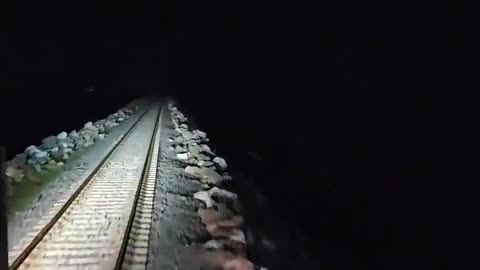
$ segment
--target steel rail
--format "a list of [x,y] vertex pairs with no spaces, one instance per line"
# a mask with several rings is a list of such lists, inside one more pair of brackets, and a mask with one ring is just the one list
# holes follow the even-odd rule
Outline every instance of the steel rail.
[[66,211],[72,204],[78,196],[85,188],[97,174],[100,169],[104,167],[105,164],[116,151],[119,147],[131,134],[135,129],[137,125],[153,107],[145,110],[128,130],[114,146],[106,155],[99,164],[92,172],[83,182],[70,197],[67,201],[54,216],[40,231],[27,246],[19,255],[13,262],[9,267],[10,270],[18,269],[27,258],[30,254],[48,233],[51,229],[63,215]]
[[157,164],[151,164],[154,158],[153,156],[155,144],[156,137],[161,135],[157,133],[160,127],[160,122],[163,114],[163,110],[161,107],[159,113],[157,116],[152,138],[149,147],[147,157],[138,186],[135,196],[134,202],[130,214],[120,250],[114,269],[117,270],[121,269],[124,261],[125,255],[132,230],[132,224],[133,226],[135,216],[137,212],[137,208],[141,194],[143,190],[143,185],[147,178],[152,165],[153,165],[155,170],[157,168]]

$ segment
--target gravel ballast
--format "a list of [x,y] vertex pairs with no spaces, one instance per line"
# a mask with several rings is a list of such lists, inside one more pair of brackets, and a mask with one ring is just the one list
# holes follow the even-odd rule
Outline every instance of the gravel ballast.
[[58,172],[53,172],[52,177],[47,179],[43,182],[39,183],[35,183],[24,181],[14,187],[20,191],[18,196],[9,198],[8,236],[9,248],[14,246],[20,240],[21,236],[27,234],[30,228],[34,226],[39,218],[44,215],[60,196],[69,190],[68,187],[72,184],[83,180],[91,174],[105,156],[136,121],[143,111],[147,108],[147,104],[145,100],[139,100],[130,103],[139,105],[139,110],[131,117],[120,123],[112,129],[108,136],[98,141],[90,147],[79,150],[77,156],[66,161],[62,166]]

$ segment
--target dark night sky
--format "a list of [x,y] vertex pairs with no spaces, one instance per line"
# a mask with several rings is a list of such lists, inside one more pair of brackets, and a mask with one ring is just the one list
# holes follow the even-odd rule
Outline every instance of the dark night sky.
[[[213,4],[166,1],[154,6],[138,4],[107,6],[85,3],[65,4],[50,7],[40,3],[19,7],[18,14],[7,26],[6,38],[7,62],[15,82],[25,82],[25,76],[65,83],[91,81],[107,83],[113,81],[126,87],[131,80],[149,81],[150,85],[176,87],[187,93],[200,85],[202,92],[238,88],[238,92],[247,89],[265,89],[274,82],[277,87],[287,84],[310,90],[319,90],[327,85],[348,93],[354,88],[369,92],[373,88],[405,91],[403,87],[413,83],[416,90],[420,90],[428,77],[462,70],[458,65],[473,61],[471,52],[478,41],[468,40],[468,31],[463,26],[471,23],[468,16],[461,16],[465,9],[420,3],[396,5],[357,3],[353,1],[326,1],[318,3],[288,1],[272,2],[257,2],[241,1]],[[32,87],[19,86],[24,90]],[[186,86],[177,87],[181,83]]]
[[[6,24],[1,46],[7,66],[4,94],[17,93],[12,102],[1,102],[4,110],[25,102],[19,95],[32,99],[42,96],[41,102],[47,102],[49,96],[74,97],[81,94],[85,87],[92,85],[98,89],[98,106],[119,96],[123,100],[146,93],[171,94],[179,97],[203,120],[205,128],[230,147],[232,138],[238,139],[239,146],[253,145],[274,165],[285,164],[284,176],[299,179],[303,194],[298,196],[297,210],[335,193],[346,199],[326,218],[337,219],[344,223],[353,219],[359,229],[334,233],[332,237],[342,236],[371,244],[373,248],[351,247],[351,254],[370,253],[359,259],[365,265],[391,269],[419,261],[418,267],[435,262],[447,266],[471,266],[471,245],[480,239],[474,228],[479,226],[476,194],[472,177],[477,166],[472,143],[475,136],[474,99],[463,94],[464,90],[475,90],[480,44],[472,9],[454,4],[417,2],[379,3],[328,0],[319,2],[293,1],[240,1],[219,3],[163,1],[155,6],[138,4],[103,6],[81,2],[50,6],[40,2],[17,7],[14,17]],[[329,241],[311,225],[306,229],[317,241]],[[291,184],[279,173],[278,178],[286,187],[278,189],[278,193],[287,192]],[[271,187],[273,180],[265,180],[262,186]],[[326,198],[320,202],[327,205],[336,203]],[[341,246],[349,241],[337,239]],[[71,110],[81,111],[84,105]]]

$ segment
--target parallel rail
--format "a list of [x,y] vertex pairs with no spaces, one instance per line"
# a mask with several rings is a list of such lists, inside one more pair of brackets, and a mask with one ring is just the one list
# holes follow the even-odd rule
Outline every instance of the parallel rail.
[[[124,263],[124,257],[129,248],[133,224],[139,215],[138,210],[142,204],[139,200],[154,203],[151,191],[145,192],[146,182],[152,176],[152,171],[156,171],[159,139],[159,130],[162,108],[157,108],[155,123],[151,134],[145,134],[144,130],[151,130],[151,122],[147,120],[156,112],[151,110],[144,112],[128,131],[115,145],[92,173],[88,176],[65,202],[60,199],[60,210],[54,209],[55,213],[46,225],[42,224],[40,229],[29,243],[10,265],[8,269],[120,269]],[[143,269],[139,262],[146,261],[146,256],[140,256],[142,260],[138,260],[132,269]],[[151,213],[141,220],[149,224]],[[150,191],[154,182],[149,182]],[[148,234],[146,247],[148,251]],[[143,168],[139,176],[139,168]],[[136,138],[132,137],[135,132]]]
[[[152,216],[153,216],[153,201],[155,194],[155,188],[158,159],[160,144],[160,125],[164,110],[160,109],[155,126],[147,157],[140,181],[139,186],[135,195],[135,200],[130,215],[119,255],[115,266],[115,270],[120,269],[133,269],[138,270],[146,268],[148,249],[148,241]],[[136,237],[140,235],[145,237]]]

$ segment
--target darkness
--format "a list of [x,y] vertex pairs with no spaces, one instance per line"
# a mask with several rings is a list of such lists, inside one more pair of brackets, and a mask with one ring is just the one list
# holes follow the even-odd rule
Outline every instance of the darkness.
[[[404,2],[396,4],[372,4],[358,1],[288,2],[259,2],[241,1],[216,3],[163,1],[156,6],[146,6],[136,3],[125,6],[98,6],[82,2],[48,7],[39,2],[18,7],[4,29],[1,60],[7,65],[1,99],[1,109],[6,121],[2,128],[2,141],[6,142],[9,156],[53,133],[78,128],[88,121],[103,117],[133,98],[148,94],[169,95],[178,98],[181,107],[212,137],[213,143],[234,169],[253,176],[274,207],[274,214],[291,221],[291,231],[308,237],[302,248],[328,269],[421,269],[439,266],[450,269],[473,269],[478,264],[474,254],[479,238],[478,198],[474,174],[478,159],[473,147],[476,136],[475,99],[462,93],[475,89],[473,76],[478,72],[478,54],[479,42],[472,9],[439,3]],[[258,153],[264,161],[254,163],[247,155],[248,151]],[[83,90],[92,86],[96,88],[92,94]]]

